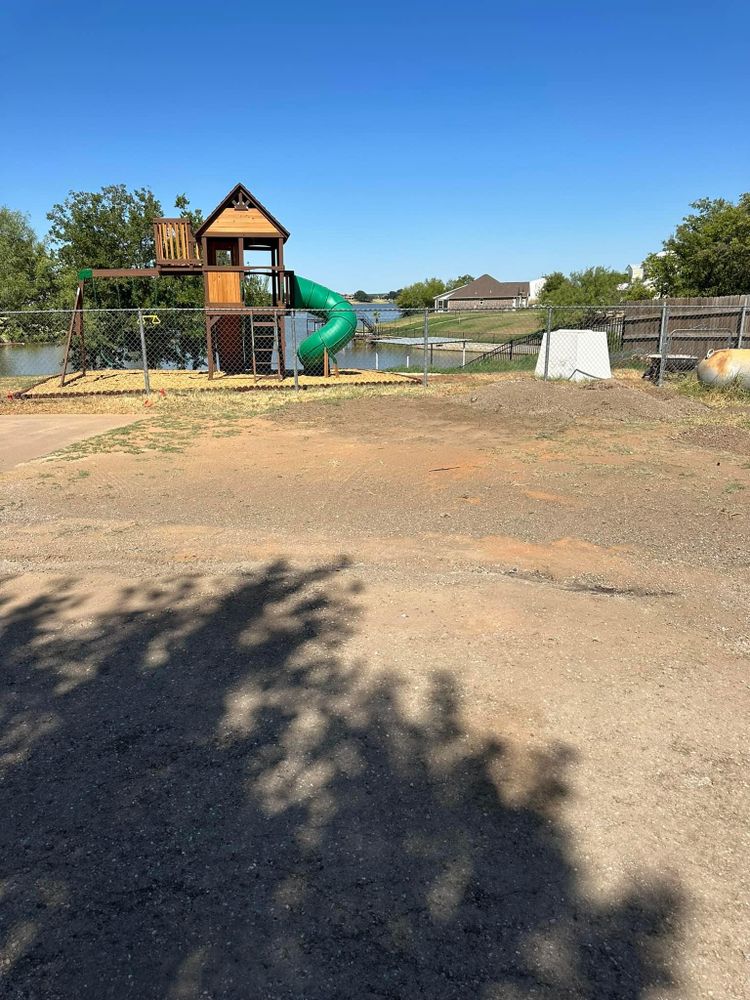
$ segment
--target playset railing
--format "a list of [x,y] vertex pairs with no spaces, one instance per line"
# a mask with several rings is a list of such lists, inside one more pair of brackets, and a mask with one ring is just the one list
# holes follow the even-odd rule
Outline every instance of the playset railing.
[[188,220],[162,218],[154,221],[154,230],[156,250],[156,263],[160,266],[194,266],[200,262],[200,253]]

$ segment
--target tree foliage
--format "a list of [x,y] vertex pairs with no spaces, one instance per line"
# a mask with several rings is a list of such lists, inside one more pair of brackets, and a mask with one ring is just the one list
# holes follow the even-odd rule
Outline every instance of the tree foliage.
[[539,304],[556,306],[591,305],[607,305],[616,303],[623,297],[617,286],[627,281],[627,274],[605,267],[597,266],[574,272],[567,276],[560,272],[553,272],[545,277],[545,283],[539,297]]
[[431,308],[435,297],[446,291],[445,283],[441,278],[431,277],[411,284],[402,288],[396,300],[398,306],[403,309]]
[[662,253],[648,255],[645,263],[646,275],[660,295],[713,296],[750,293],[750,193],[743,193],[736,204],[724,199],[700,199],[690,205],[695,211],[685,217],[672,236],[665,240]]
[[[148,188],[131,191],[123,184],[107,185],[97,192],[71,191],[64,202],[55,204],[46,216],[50,222],[49,239],[71,297],[77,274],[80,268],[147,268],[155,265],[153,220],[163,214],[160,203]],[[95,283],[95,304],[108,308],[129,308],[153,304],[153,283],[138,278]]]
[[[78,271],[82,268],[149,268],[155,265],[154,220],[163,215],[161,203],[147,187],[130,191],[124,184],[108,185],[96,192],[70,192],[66,200],[53,206],[47,216],[50,223],[49,239],[67,291],[67,301],[71,302]],[[177,277],[109,279],[105,281],[94,280],[87,293],[89,303],[101,308],[197,307],[203,306],[202,283],[200,277]],[[175,207],[195,230],[203,220],[201,211],[190,209],[189,199],[181,193],[175,200]]]
[[194,233],[199,229],[204,220],[203,213],[201,209],[191,209],[189,198],[183,193],[176,196],[175,201],[175,208],[178,209],[180,217],[188,220]]
[[651,299],[655,296],[655,289],[653,285],[645,283],[642,279],[636,279],[624,290],[619,293],[620,300],[625,301],[639,301]]
[[257,307],[270,306],[272,303],[272,296],[269,287],[269,282],[268,278],[258,274],[250,274],[244,278],[244,301],[246,306],[251,307]]
[[456,278],[445,281],[437,277],[427,278],[422,281],[411,284],[401,289],[396,298],[397,305],[403,309],[432,308],[435,297],[453,289],[464,285],[475,279],[470,275],[462,275]]
[[7,207],[0,206],[0,310],[9,311],[33,308],[44,309],[54,306],[58,283],[53,262],[43,243],[38,239],[26,216]]
[[352,297],[354,301],[361,303],[367,303],[372,302],[372,296],[367,293],[363,290],[359,289],[354,293]]
[[49,234],[54,251],[63,266],[74,271],[84,267],[101,268],[147,268],[155,265],[155,248],[153,234],[153,220],[163,215],[160,203],[149,189],[143,187],[130,192],[124,184],[104,186],[99,192],[70,192],[65,201],[54,205],[47,216],[51,224]]

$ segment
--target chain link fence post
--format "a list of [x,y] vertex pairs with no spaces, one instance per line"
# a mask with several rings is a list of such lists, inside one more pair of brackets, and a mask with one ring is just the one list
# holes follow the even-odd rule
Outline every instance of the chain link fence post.
[[297,312],[291,309],[290,313],[292,330],[293,352],[293,363],[294,385],[295,392],[300,392],[299,377],[299,364],[297,352]]
[[543,379],[548,381],[550,351],[551,331],[553,306],[548,306],[547,309],[545,347],[544,370]]
[[737,348],[742,348],[744,336],[748,305],[746,296],[742,306],[738,335]]
[[424,354],[423,367],[423,377],[422,382],[424,387],[428,387],[428,377],[429,359],[428,355],[429,337],[429,310],[425,307],[423,319],[423,350]]
[[151,395],[150,379],[148,365],[145,331],[142,311],[139,307],[138,312],[138,321],[140,337],[142,358],[142,362],[144,377],[144,387],[146,395]]
[[669,308],[666,299],[662,305],[659,338],[659,367],[657,383],[659,387],[663,386],[667,364],[668,344],[668,328]]

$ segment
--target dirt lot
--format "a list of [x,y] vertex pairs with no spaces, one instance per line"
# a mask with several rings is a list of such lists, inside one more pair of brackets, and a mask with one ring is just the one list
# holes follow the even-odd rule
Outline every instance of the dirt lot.
[[[0,475],[3,628],[0,740],[0,995],[10,998],[507,998],[744,998],[750,996],[747,898],[750,408],[741,401],[718,405],[629,383],[577,386],[476,378],[417,389],[283,398],[114,400],[105,404],[145,419]],[[80,401],[35,404],[4,400],[0,414],[80,409]]]

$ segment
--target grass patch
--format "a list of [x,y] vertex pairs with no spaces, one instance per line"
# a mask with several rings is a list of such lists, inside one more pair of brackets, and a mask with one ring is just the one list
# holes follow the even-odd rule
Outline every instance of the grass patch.
[[[511,360],[507,358],[493,358],[477,363],[465,368],[460,365],[445,367],[433,365],[428,365],[428,373],[433,375],[448,374],[455,375],[504,373],[517,371],[522,372],[534,371],[536,364],[536,355],[519,355]],[[419,366],[413,366],[408,370],[409,374],[417,378],[422,374],[423,368]],[[400,366],[381,369],[385,371],[402,372],[407,371],[401,364]]]
[[529,354],[527,355],[519,355],[511,359],[500,357],[487,359],[476,363],[465,369],[458,367],[451,370],[457,372],[497,373],[519,371],[535,371],[537,360],[537,354]]
[[744,388],[737,382],[720,387],[703,384],[696,377],[688,376],[674,381],[674,386],[680,394],[700,401],[709,406],[721,407],[739,404],[750,405],[750,390]]
[[[459,313],[429,314],[428,323],[430,336],[440,336],[453,337],[481,342],[491,342],[500,343],[543,330],[546,320],[544,311],[522,311],[506,311],[474,313],[469,312]],[[380,321],[380,332],[381,336],[423,336],[424,316],[419,314],[411,314],[392,321]]]

